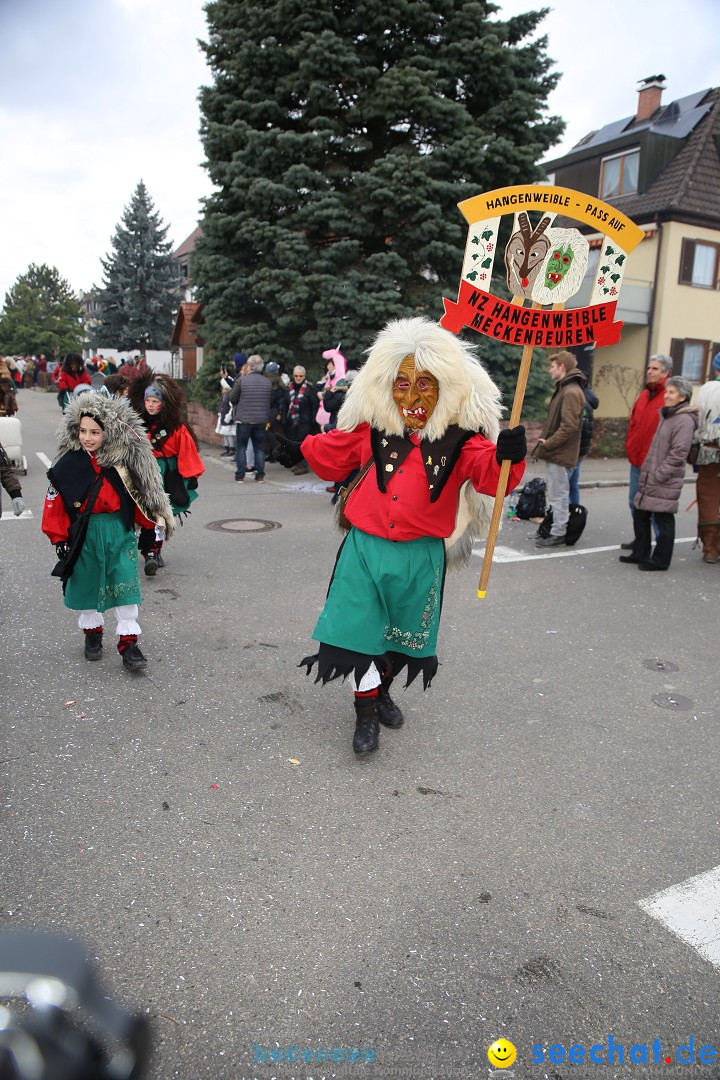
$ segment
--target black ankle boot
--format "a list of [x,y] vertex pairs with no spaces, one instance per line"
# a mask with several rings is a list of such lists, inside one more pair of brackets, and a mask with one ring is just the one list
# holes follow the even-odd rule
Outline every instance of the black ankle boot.
[[376,709],[379,722],[385,726],[391,728],[398,728],[402,726],[404,722],[404,717],[400,709],[390,696],[389,690],[392,680],[380,684]]
[[137,643],[132,643],[121,653],[123,665],[127,669],[133,671],[143,668],[147,665],[147,660],[143,655]]
[[379,743],[379,725],[375,698],[361,698],[355,700],[356,724],[353,740],[353,749],[356,754],[363,755],[377,750]]
[[84,654],[86,659],[90,661],[100,660],[103,652],[103,637],[102,630],[89,632],[85,634]]

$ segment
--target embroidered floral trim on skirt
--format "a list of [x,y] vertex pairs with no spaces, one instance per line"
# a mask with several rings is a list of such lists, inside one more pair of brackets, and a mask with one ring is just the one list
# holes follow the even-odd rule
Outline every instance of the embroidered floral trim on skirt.
[[79,557],[67,584],[64,599],[65,607],[75,610],[93,610],[102,612],[115,607],[142,603],[138,570],[137,542],[134,531],[126,529],[121,514],[115,513],[90,514],[86,537]]
[[[325,604],[312,636],[321,643],[318,678],[323,681],[355,671],[356,677],[374,660],[394,673],[407,665],[410,681],[422,670],[426,686],[437,669],[436,646],[441,613],[445,566],[443,539],[429,538],[395,542],[374,536],[352,528],[341,546]],[[309,657],[302,662],[311,666],[317,658]],[[335,667],[328,671],[330,656]]]

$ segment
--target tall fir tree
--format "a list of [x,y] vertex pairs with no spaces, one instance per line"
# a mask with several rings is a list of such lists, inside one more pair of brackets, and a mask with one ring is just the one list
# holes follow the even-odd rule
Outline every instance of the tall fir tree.
[[19,276],[6,295],[3,310],[0,316],[0,353],[21,355],[44,354],[57,360],[66,352],[79,351],[83,343],[82,310],[78,299],[67,282],[53,266],[31,264],[25,274]]
[[483,0],[298,0],[211,0],[206,7],[209,31],[205,48],[214,83],[201,91],[202,133],[209,174],[217,190],[204,202],[203,234],[194,254],[192,274],[203,304],[205,346],[224,361],[240,348],[277,360],[317,366],[321,351],[340,342],[356,363],[387,319],[420,313],[440,317],[442,295],[455,296],[467,229],[456,203],[483,190],[542,178],[537,163],[564,130],[559,117],[545,117],[547,95],[556,84],[543,37],[530,41],[545,12],[531,12],[502,21],[492,18],[499,8]]
[[168,349],[172,335],[174,315],[179,302],[181,291],[177,269],[171,257],[172,244],[166,240],[169,227],[163,225],[144,184],[140,181],[111,240],[111,253],[101,262],[104,273],[103,286],[99,294],[101,325],[98,336],[103,346],[121,349]]

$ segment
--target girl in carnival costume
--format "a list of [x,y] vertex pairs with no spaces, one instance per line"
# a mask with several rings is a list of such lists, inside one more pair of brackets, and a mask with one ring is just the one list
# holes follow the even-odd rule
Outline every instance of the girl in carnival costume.
[[147,663],[138,646],[138,607],[141,602],[135,525],[169,536],[173,528],[172,509],[162,486],[161,477],[138,416],[122,402],[90,390],[68,403],[58,432],[59,452],[48,474],[50,485],[44,504],[42,530],[55,546],[60,560],[52,575],[62,577],[65,607],[79,612],[78,626],[85,634],[85,655],[88,660],[98,660],[102,657],[104,612],[113,608],[117,620],[118,646],[125,668],[136,671]]
[[[130,403],[142,418],[154,454],[159,464],[165,489],[170,499],[173,512],[178,517],[189,512],[189,506],[197,497],[198,477],[204,473],[205,468],[199,455],[195,436],[182,419],[183,393],[177,382],[169,376],[148,370],[131,382],[128,393]],[[152,529],[141,529],[138,545],[145,561],[144,570],[146,576],[154,576],[158,568],[164,565],[161,552],[163,544]]]
[[360,479],[346,502],[345,513],[351,527],[339,551],[326,602],[312,636],[320,643],[318,653],[302,661],[309,671],[317,664],[317,681],[349,676],[355,695],[356,724],[352,749],[360,755],[378,748],[379,723],[394,729],[403,725],[403,714],[388,692],[394,676],[407,666],[407,687],[421,672],[427,689],[438,667],[436,648],[446,565],[453,565],[467,562],[474,539],[487,533],[502,460],[511,460],[508,492],[522,479],[526,446],[524,427],[499,432],[500,392],[469,347],[437,324],[421,317],[391,322],[377,337],[366,362],[348,390],[334,431],[306,437],[300,445],[280,435],[274,458],[288,468],[302,456],[321,478],[336,482],[360,467]]

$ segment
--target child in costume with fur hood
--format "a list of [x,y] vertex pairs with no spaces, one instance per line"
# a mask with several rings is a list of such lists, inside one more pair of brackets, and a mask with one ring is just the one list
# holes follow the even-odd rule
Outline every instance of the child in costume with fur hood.
[[[487,533],[502,460],[511,460],[508,492],[522,479],[526,446],[524,427],[499,432],[500,392],[468,346],[434,322],[420,317],[392,322],[377,337],[366,362],[348,390],[334,431],[306,437],[300,445],[279,435],[274,458],[288,468],[303,457],[322,480],[339,481],[360,467],[360,478],[344,508],[351,527],[339,551],[326,602],[312,636],[319,644],[318,653],[302,661],[309,671],[317,664],[317,682],[348,675],[355,694],[356,723],[352,749],[359,755],[377,750],[380,723],[393,729],[403,725],[403,714],[388,692],[394,676],[407,666],[407,687],[421,672],[426,689],[438,668],[436,649],[448,547],[448,563],[468,561],[473,539]],[[457,529],[459,514],[464,514],[469,527]],[[456,544],[450,542],[457,531],[463,534]]]
[[117,620],[118,646],[125,668],[136,671],[147,664],[138,644],[138,610],[141,601],[135,525],[169,536],[173,528],[172,509],[162,486],[161,476],[139,418],[123,401],[90,390],[68,403],[59,432],[59,453],[48,474],[50,484],[43,508],[42,529],[55,546],[60,560],[52,575],[62,577],[65,607],[79,612],[78,626],[84,633],[86,659],[100,660],[103,649],[104,612],[113,609]]
[[[189,506],[198,496],[198,478],[206,470],[199,455],[195,436],[182,419],[183,393],[177,382],[169,376],[148,369],[131,381],[128,393],[130,403],[142,419],[154,455],[160,467],[165,490],[169,497],[174,515],[179,516],[189,512]],[[154,529],[142,528],[138,543],[145,560],[144,571],[146,576],[154,576],[158,568],[164,565],[162,554],[163,540],[156,537]]]

